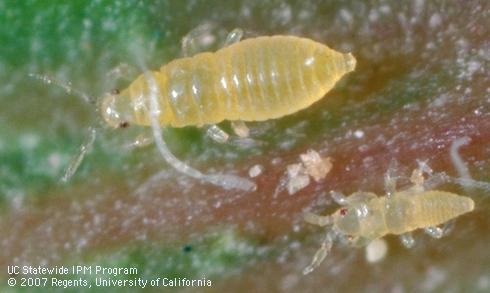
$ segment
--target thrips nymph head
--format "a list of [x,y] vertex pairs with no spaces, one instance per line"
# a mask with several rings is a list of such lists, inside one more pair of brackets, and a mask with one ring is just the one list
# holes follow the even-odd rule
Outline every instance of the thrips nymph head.
[[359,233],[360,225],[358,217],[354,209],[345,208],[341,208],[336,212],[332,215],[336,218],[335,225],[339,231],[343,231],[341,232],[348,235],[356,235]]
[[100,110],[106,123],[114,128],[125,128],[129,127],[134,120],[134,111],[131,107],[131,101],[126,91],[121,92],[117,89],[115,89],[105,96],[104,96],[100,105]]

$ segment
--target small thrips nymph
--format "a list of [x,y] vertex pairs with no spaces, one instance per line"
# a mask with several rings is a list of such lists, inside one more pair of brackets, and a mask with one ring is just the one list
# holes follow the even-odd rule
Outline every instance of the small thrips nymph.
[[[331,192],[333,200],[342,207],[332,214],[327,216],[322,216],[310,213],[305,214],[305,221],[320,226],[331,226],[320,248],[315,255],[311,264],[304,269],[303,273],[307,274],[313,271],[323,260],[331,250],[334,240],[338,239],[356,246],[365,246],[375,239],[380,238],[388,234],[400,235],[403,244],[407,247],[413,246],[414,242],[410,232],[419,229],[424,229],[426,233],[435,238],[443,237],[444,230],[437,226],[468,212],[474,210],[474,201],[470,198],[449,192],[437,190],[430,190],[431,187],[449,178],[443,173],[432,175],[432,170],[423,162],[419,162],[419,167],[413,171],[410,180],[414,185],[409,188],[398,191],[396,189],[396,179],[390,167],[385,176],[385,182],[386,196],[379,197],[375,194],[370,192],[356,192],[347,197],[337,192]],[[424,173],[430,175],[429,179],[425,180]]]

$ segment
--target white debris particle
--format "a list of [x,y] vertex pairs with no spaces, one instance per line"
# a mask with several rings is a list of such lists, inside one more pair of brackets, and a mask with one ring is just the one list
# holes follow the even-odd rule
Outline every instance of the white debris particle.
[[12,210],[16,210],[21,209],[24,203],[24,200],[25,196],[22,191],[18,191],[8,190],[6,193],[7,196],[11,199],[10,206]]
[[468,75],[472,76],[475,73],[482,68],[482,66],[480,62],[475,60],[471,60],[470,62],[469,60],[467,67]]
[[79,251],[87,245],[88,241],[87,239],[82,237],[83,238],[79,238],[76,244],[76,249]]
[[387,245],[385,240],[383,239],[374,239],[370,244],[366,246],[365,250],[365,254],[366,260],[370,263],[376,263],[382,260],[386,256],[387,252]]
[[262,166],[263,165],[257,164],[253,166],[249,169],[248,175],[249,173],[249,177],[253,178],[259,176],[264,171],[264,167]]
[[85,29],[90,29],[92,27],[92,23],[90,19],[84,19],[83,21],[83,25]]
[[298,283],[299,281],[300,280],[298,275],[296,274],[289,274],[287,275],[281,279],[280,284],[280,288],[284,291],[288,291],[295,287]]
[[436,44],[435,46],[434,42],[428,42],[426,45],[426,47],[428,50],[432,50],[436,48]]
[[281,163],[282,161],[282,159],[278,157],[275,158],[271,160],[273,161],[271,161],[272,165],[277,165]]
[[62,162],[62,158],[60,154],[55,152],[49,155],[47,159],[49,165],[54,171],[58,171],[60,169]]
[[304,173],[305,173],[305,170],[302,164],[300,163],[296,163],[298,164],[291,164],[287,166],[287,173],[290,178],[292,178]]
[[371,156],[370,156],[363,158],[363,160],[362,161],[364,166],[369,167],[374,161],[373,157]]
[[351,24],[352,24],[353,20],[353,16],[352,15],[349,11],[345,9],[341,9],[339,12],[340,16],[346,23]]
[[430,17],[429,22],[429,26],[430,28],[434,28],[438,27],[441,23],[442,22],[441,17],[438,13],[435,13]]
[[39,143],[40,138],[39,137],[39,136],[32,134],[24,134],[20,137],[19,141],[21,148],[25,149],[26,150],[31,150],[35,148]]
[[379,7],[379,11],[384,14],[386,15],[390,13],[391,12],[391,8],[387,5],[383,5]]
[[424,11],[425,1],[426,0],[416,0],[414,4],[414,11],[416,16],[420,16],[423,11]]
[[368,16],[369,21],[374,22],[376,22],[378,20],[379,16],[379,12],[375,9],[371,9]]
[[429,106],[430,107],[441,107],[445,105],[451,98],[452,97],[445,93],[443,93],[434,99]]
[[332,168],[331,157],[322,158],[315,150],[310,149],[304,154],[300,155],[301,160],[305,167],[306,173],[312,177],[316,182],[318,182],[325,178]]
[[[241,121],[239,122],[235,122],[233,125],[234,132],[241,138],[245,138],[249,137],[250,131],[248,127]],[[248,79],[248,74],[247,77]]]
[[304,188],[309,185],[310,181],[310,179],[307,173],[306,174],[306,170],[301,163],[296,163],[298,164],[292,164],[287,166],[288,181],[287,186],[288,193],[291,195]]
[[106,31],[113,31],[117,29],[117,25],[115,21],[111,19],[107,19],[102,22],[102,29]]
[[293,231],[295,232],[299,232],[300,230],[300,226],[298,225],[293,225]]
[[484,275],[480,276],[477,282],[477,288],[481,290],[486,290],[490,289],[490,278],[488,276]]
[[214,205],[215,208],[220,208],[222,206],[222,202],[221,201],[217,201]]
[[242,16],[246,17],[250,17],[251,13],[251,11],[250,7],[246,6],[242,7],[242,8],[240,12]]
[[360,152],[367,152],[365,151],[369,150],[369,146],[366,144],[362,144],[364,145],[359,146],[358,149]]
[[364,137],[364,132],[361,130],[357,130],[354,132],[354,136],[359,139]]
[[279,8],[276,9],[272,11],[272,15],[275,20],[276,20],[280,23],[284,24],[289,23],[292,17],[292,11],[290,6],[284,3],[282,3]]
[[447,279],[447,272],[441,269],[434,267],[430,267],[432,268],[429,268],[426,274],[425,280],[421,283],[421,286],[424,291],[432,291],[436,290],[436,288],[442,285]]

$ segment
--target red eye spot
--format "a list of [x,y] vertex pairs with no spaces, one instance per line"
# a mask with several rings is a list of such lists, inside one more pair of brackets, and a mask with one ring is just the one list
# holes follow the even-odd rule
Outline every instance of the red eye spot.
[[340,208],[340,215],[345,216],[347,213],[347,209],[346,208],[342,208],[341,210]]

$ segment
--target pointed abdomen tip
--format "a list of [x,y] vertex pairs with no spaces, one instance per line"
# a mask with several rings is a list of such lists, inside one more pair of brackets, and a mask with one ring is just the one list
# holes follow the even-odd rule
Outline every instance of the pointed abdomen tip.
[[468,211],[473,211],[474,209],[474,202],[471,198],[467,198]]
[[345,53],[347,54],[343,54],[344,58],[345,65],[346,69],[347,72],[351,72],[355,70],[356,64],[357,62],[354,56],[350,53]]

